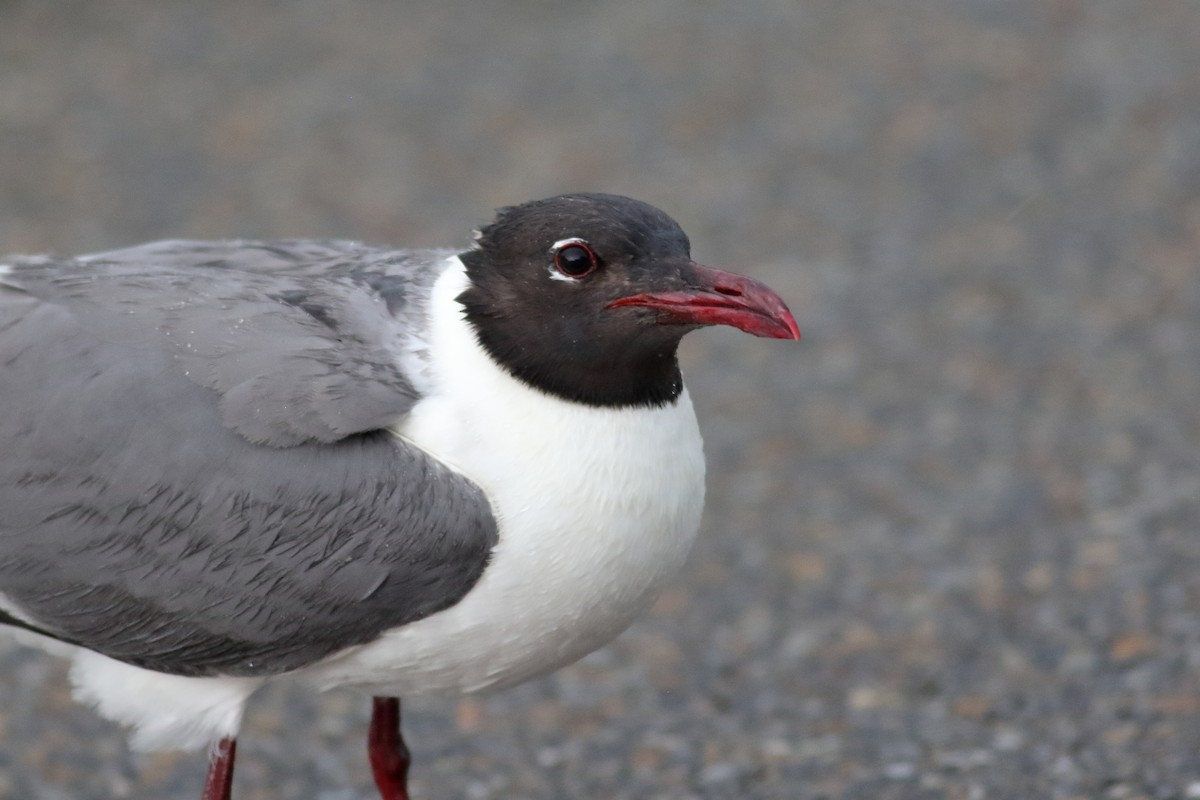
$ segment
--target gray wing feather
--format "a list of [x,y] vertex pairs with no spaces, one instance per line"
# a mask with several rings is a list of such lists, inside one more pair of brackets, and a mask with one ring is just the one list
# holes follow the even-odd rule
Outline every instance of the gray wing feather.
[[[397,421],[418,395],[390,352],[399,316],[421,314],[421,292],[431,284],[431,259],[391,254],[369,263],[359,254],[285,264],[282,256],[259,273],[246,264],[188,262],[174,242],[177,261],[107,256],[84,263],[18,264],[0,284],[0,591],[41,628],[63,639],[141,666],[181,674],[269,674],[295,668],[456,603],[482,574],[497,534],[483,491],[422,451],[377,428]],[[388,299],[371,282],[392,290]]]
[[219,393],[223,422],[252,442],[289,447],[307,440],[333,442],[350,434],[387,427],[407,412],[418,397],[414,375],[403,374],[396,354],[421,350],[424,304],[410,301],[426,298],[442,252],[415,254],[372,250],[358,243],[280,242],[163,242],[89,257],[74,270],[62,270],[54,277],[53,297],[80,305],[102,303],[104,310],[119,305],[135,316],[138,333],[156,328],[189,378]]

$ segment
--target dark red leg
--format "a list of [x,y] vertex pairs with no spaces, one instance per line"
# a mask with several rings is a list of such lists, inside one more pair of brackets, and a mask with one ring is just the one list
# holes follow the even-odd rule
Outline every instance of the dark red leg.
[[400,732],[400,701],[393,697],[374,697],[368,742],[368,753],[376,784],[383,800],[410,800],[407,788],[407,775],[410,764],[410,755]]
[[201,800],[230,800],[232,783],[233,769],[236,751],[236,740],[232,738],[225,738],[220,740],[210,759],[210,763],[207,777]]

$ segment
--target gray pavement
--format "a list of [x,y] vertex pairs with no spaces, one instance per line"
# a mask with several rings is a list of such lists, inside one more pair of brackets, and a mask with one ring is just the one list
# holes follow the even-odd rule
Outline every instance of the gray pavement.
[[[712,330],[691,337],[683,356],[710,452],[710,495],[703,535],[691,562],[649,615],[610,646],[554,676],[488,698],[415,700],[407,705],[416,798],[690,798],[959,800],[1200,797],[1200,7],[1190,0],[985,0],[543,3],[93,2],[0,1],[0,251],[85,252],[165,236],[339,236],[410,245],[459,244],[494,206],[579,188],[620,192],[658,203],[685,224],[699,259],[752,272],[790,300],[806,339],[797,347]],[[49,657],[0,642],[0,798],[197,798],[203,758],[130,755],[119,730],[70,701],[63,665]],[[265,693],[247,715],[235,785],[238,800],[372,798],[363,742],[367,701],[346,692],[319,696],[285,688]]]

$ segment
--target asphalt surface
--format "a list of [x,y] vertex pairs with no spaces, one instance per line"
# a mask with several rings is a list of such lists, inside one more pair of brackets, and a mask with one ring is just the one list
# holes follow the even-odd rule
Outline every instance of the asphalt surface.
[[[165,237],[335,236],[411,245],[463,244],[495,206],[579,188],[627,193],[663,206],[685,225],[697,259],[755,274],[788,298],[806,338],[799,346],[708,330],[687,341],[683,359],[709,447],[710,493],[702,538],[688,566],[647,616],[610,646],[558,674],[493,697],[415,700],[405,705],[416,798],[831,799],[1200,798],[1200,7],[1189,0],[979,0],[563,3],[53,2],[0,1],[0,252],[84,252]],[[205,764],[199,755],[131,755],[120,730],[71,702],[63,664],[0,642],[0,798],[197,798]],[[253,702],[240,743],[236,798],[372,798],[364,746],[366,699],[279,688]]]

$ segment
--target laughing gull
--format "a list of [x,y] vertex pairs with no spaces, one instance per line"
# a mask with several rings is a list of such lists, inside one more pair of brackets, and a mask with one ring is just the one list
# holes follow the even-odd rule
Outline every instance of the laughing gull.
[[213,747],[203,800],[229,800],[237,731],[247,698],[272,680],[357,687],[375,695],[368,748],[375,781],[384,800],[406,800],[409,757],[399,730],[399,695],[472,692],[515,684],[573,662],[623,631],[681,564],[698,528],[704,491],[702,443],[675,353],[683,335],[704,325],[728,325],[764,338],[799,339],[796,323],[780,297],[757,281],[698,265],[678,224],[653,206],[611,194],[570,194],[500,210],[467,250],[387,250],[344,241],[170,241],[72,259],[16,258],[0,269],[0,630],[71,656],[75,695],[133,730],[134,745],[144,749]]

